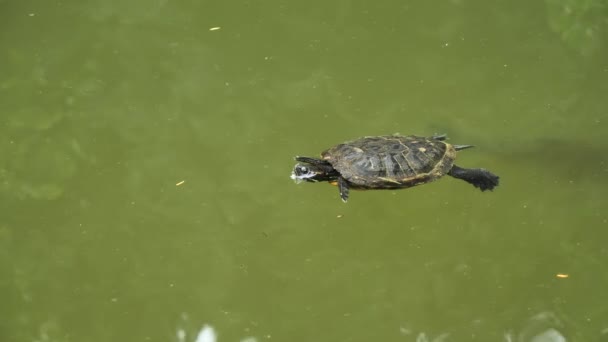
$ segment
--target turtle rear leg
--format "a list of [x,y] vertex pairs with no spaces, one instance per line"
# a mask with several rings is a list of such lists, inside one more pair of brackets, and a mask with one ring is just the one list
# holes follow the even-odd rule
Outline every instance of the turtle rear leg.
[[461,168],[455,165],[454,165],[448,173],[448,175],[465,181],[480,189],[481,191],[492,190],[499,184],[499,177],[496,175],[484,169],[469,169]]
[[346,203],[348,199],[349,195],[349,187],[348,183],[344,178],[340,176],[338,179],[338,185],[340,196],[343,202]]

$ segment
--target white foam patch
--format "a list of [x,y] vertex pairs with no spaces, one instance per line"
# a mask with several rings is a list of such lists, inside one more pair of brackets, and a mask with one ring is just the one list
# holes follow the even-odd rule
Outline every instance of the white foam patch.
[[215,331],[212,326],[206,325],[201,329],[201,330],[198,335],[196,341],[197,342],[216,342],[217,340],[217,335]]
[[291,179],[295,181],[297,182],[295,183],[299,183],[299,180],[295,173],[296,172],[292,172],[290,176]]
[[186,334],[185,330],[181,329],[178,329],[176,333],[177,340],[180,342],[185,342],[187,334]]

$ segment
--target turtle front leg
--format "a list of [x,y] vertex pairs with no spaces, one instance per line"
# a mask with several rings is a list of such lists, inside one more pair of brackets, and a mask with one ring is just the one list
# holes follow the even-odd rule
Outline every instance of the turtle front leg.
[[346,203],[348,199],[349,195],[349,186],[347,181],[341,176],[338,179],[338,185],[340,196],[343,202]]

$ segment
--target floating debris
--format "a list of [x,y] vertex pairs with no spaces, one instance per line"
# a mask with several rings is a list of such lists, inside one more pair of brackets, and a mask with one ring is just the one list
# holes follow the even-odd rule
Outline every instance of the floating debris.
[[555,277],[560,278],[567,278],[570,276],[567,274],[559,273],[555,275],[557,276]]
[[211,31],[216,31],[221,29],[221,27],[212,27],[208,30]]
[[185,180],[183,180],[177,183],[176,182],[176,186],[179,186],[185,183]]

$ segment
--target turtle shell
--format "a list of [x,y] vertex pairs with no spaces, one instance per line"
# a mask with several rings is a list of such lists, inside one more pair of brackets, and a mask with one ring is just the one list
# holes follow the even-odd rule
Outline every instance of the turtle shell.
[[385,136],[365,137],[337,145],[321,153],[322,158],[326,160],[355,188],[374,189],[390,189],[405,188],[432,181],[445,175],[452,167],[457,152],[454,147],[438,138],[433,138],[414,136],[389,135]]

